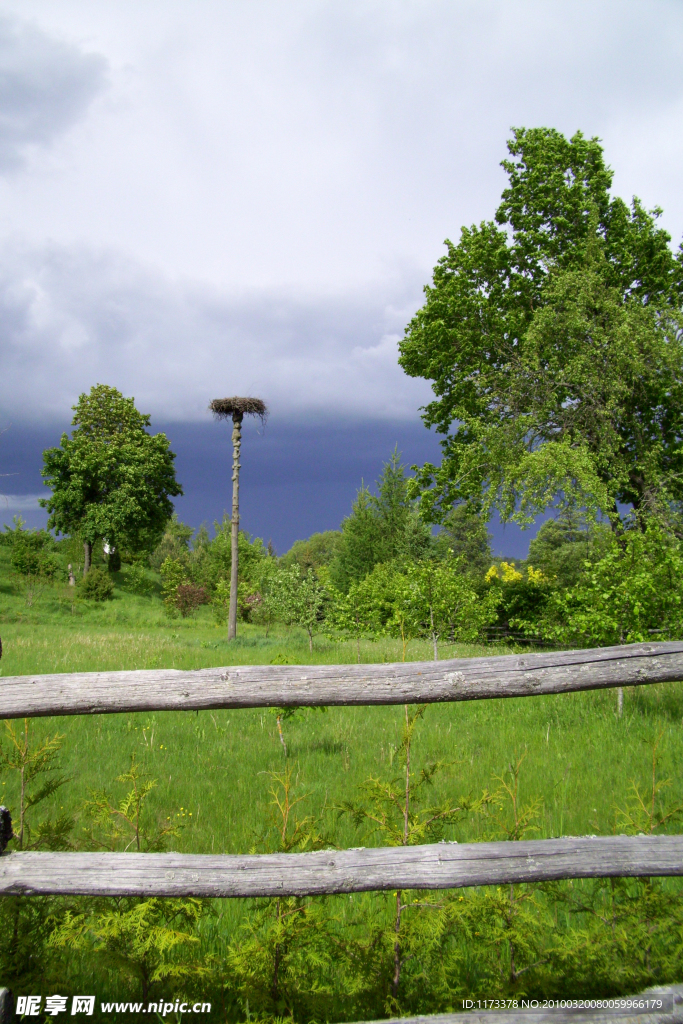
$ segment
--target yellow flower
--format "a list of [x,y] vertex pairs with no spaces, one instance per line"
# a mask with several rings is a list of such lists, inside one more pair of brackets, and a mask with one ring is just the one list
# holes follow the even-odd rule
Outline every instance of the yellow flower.
[[522,580],[523,578],[522,574],[517,571],[514,566],[504,561],[501,565],[502,577],[504,583],[514,583]]

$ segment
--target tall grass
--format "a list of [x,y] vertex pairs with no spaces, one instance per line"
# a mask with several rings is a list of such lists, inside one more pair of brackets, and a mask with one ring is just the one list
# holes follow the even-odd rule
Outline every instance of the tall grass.
[[[453,762],[452,770],[434,779],[434,800],[480,793],[523,756],[520,799],[540,801],[536,838],[614,832],[618,812],[630,799],[633,782],[648,789],[652,745],[660,737],[660,777],[670,778],[669,800],[683,804],[683,684],[672,683],[627,690],[623,717],[617,718],[614,692],[603,691],[430,706],[414,744],[415,762],[442,759]],[[285,760],[273,713],[267,709],[80,716],[35,720],[35,736],[63,735],[63,767],[71,781],[54,795],[47,810],[76,816],[76,840],[82,827],[80,808],[93,790],[107,788],[115,799],[124,792],[116,780],[135,754],[158,782],[149,803],[160,825],[170,820],[183,826],[174,848],[191,853],[247,852],[253,848],[269,806],[269,772],[282,770]],[[115,599],[103,606],[79,602],[64,584],[45,589],[29,608],[5,566],[0,581],[0,616],[3,645],[2,675],[167,667],[187,669],[230,664],[355,662],[355,646],[317,638],[311,655],[304,634],[279,628],[269,633],[242,623],[238,641],[227,644],[225,626],[215,624],[208,608],[187,619],[168,619],[156,588],[146,595],[131,593],[126,586],[126,568],[118,575]],[[392,768],[401,736],[402,708],[378,707],[301,711],[285,723],[288,753],[303,811],[323,818],[340,847],[380,842],[369,833],[359,837],[348,816],[338,814],[341,803],[354,797],[364,779]],[[210,949],[223,949],[248,905],[243,901],[222,901],[219,919],[205,926],[204,939]],[[362,645],[363,661],[391,661],[400,656],[396,642]],[[465,841],[480,839],[486,822],[476,816],[451,829],[449,838]],[[10,774],[0,780],[0,803],[16,806],[18,780]],[[500,648],[460,647],[447,651],[455,656],[502,652]],[[429,658],[429,646],[415,643],[409,650],[410,659]]]

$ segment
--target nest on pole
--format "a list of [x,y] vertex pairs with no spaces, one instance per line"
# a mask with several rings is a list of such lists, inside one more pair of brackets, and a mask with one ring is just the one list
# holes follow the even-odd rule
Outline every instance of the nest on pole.
[[252,397],[244,397],[235,396],[226,398],[214,399],[208,407],[216,419],[242,419],[245,414],[258,416],[263,423],[267,414],[266,404],[260,399]]

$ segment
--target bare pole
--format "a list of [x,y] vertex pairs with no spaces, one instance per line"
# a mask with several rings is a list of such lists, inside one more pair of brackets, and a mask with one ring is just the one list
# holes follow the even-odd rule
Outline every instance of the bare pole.
[[233,424],[232,436],[233,454],[232,481],[231,546],[230,592],[228,618],[228,640],[237,639],[237,596],[238,590],[239,498],[239,480],[241,445],[241,426],[245,414],[258,416],[264,423],[267,413],[267,407],[260,398],[234,396],[229,398],[215,399],[208,406],[216,419],[223,420],[231,419]]
[[232,484],[231,549],[231,569],[228,626],[228,640],[234,640],[237,635],[237,602],[238,580],[238,551],[239,529],[239,475],[240,465],[242,413],[235,411],[233,415],[233,429],[232,433],[233,457]]

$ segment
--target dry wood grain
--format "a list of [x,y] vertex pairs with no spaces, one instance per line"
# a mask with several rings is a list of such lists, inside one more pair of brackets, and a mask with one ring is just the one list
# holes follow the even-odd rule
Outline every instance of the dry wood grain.
[[194,855],[178,854],[13,852],[0,857],[0,894],[68,894],[160,896],[258,897],[314,895],[395,889],[438,889],[480,885],[590,877],[641,876],[683,876],[683,836],[610,837],[579,837],[515,842],[441,843],[421,846],[321,851],[299,854],[243,855]]
[[0,718],[163,710],[188,710],[279,706],[374,705],[440,702],[563,693],[571,691],[637,685],[683,679],[683,643],[652,643],[599,649],[390,664],[293,666],[289,665],[235,666],[188,671],[165,669],[130,671],[17,676],[0,678]]

